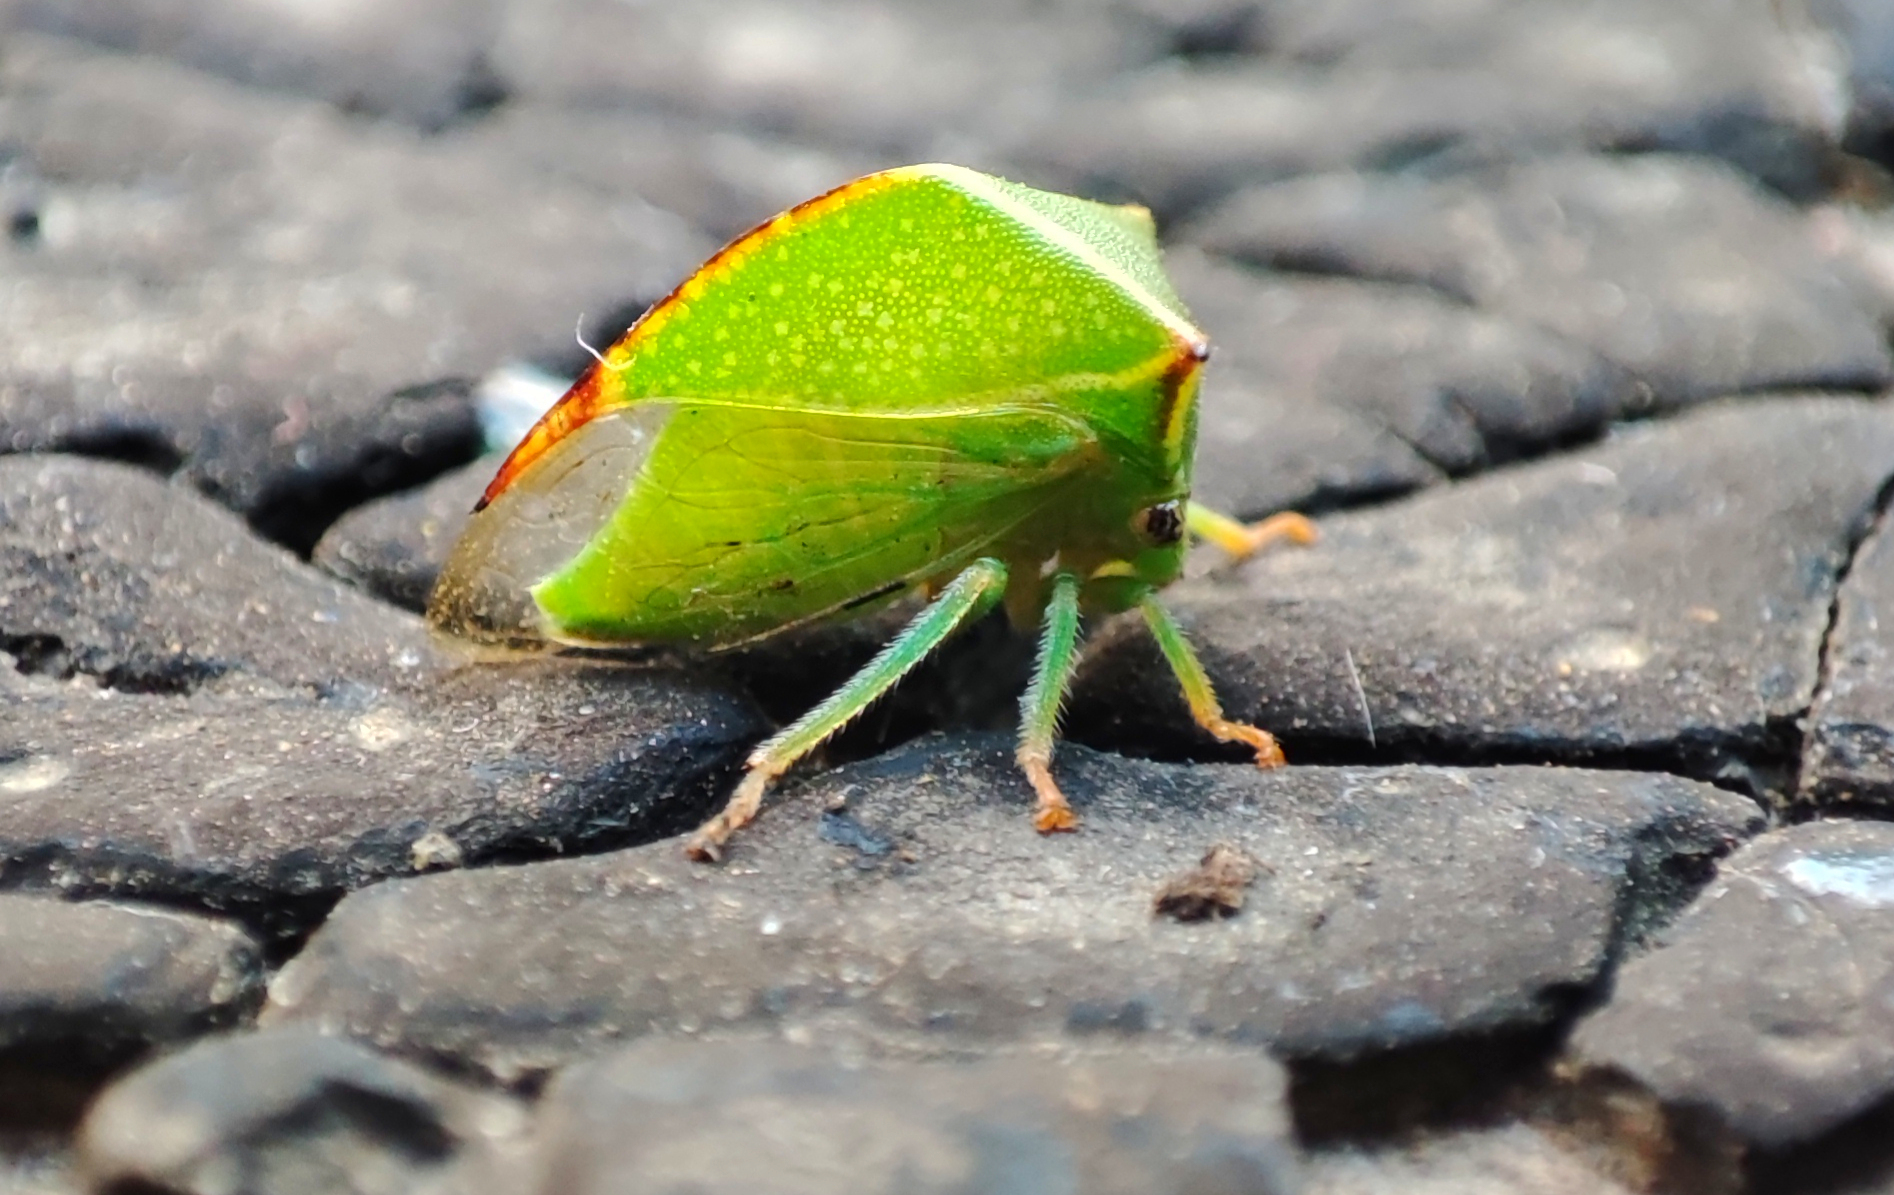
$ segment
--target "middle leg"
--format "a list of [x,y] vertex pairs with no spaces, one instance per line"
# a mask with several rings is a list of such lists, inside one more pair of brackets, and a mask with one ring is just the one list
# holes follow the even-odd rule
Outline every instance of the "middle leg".
[[1074,830],[1079,821],[1050,773],[1050,764],[1060,711],[1078,657],[1077,646],[1079,623],[1079,577],[1062,571],[1055,576],[1045,614],[1034,674],[1021,700],[1021,727],[1016,759],[1037,794],[1034,825],[1042,833]]
[[1000,561],[985,557],[973,563],[946,586],[938,598],[846,684],[784,730],[759,745],[749,756],[746,774],[722,811],[695,831],[685,845],[688,856],[699,861],[718,861],[729,836],[756,817],[768,785],[798,760],[842,728],[890,688],[960,626],[991,608],[1005,590],[1008,572]]

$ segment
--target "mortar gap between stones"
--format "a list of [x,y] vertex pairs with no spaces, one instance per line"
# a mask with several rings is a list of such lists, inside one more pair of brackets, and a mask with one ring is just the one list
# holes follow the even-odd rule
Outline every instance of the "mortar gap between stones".
[[1836,571],[1823,629],[1818,643],[1816,678],[1809,702],[1798,711],[1792,721],[1796,745],[1787,803],[1793,808],[1804,804],[1801,798],[1808,741],[1809,721],[1817,704],[1832,682],[1834,665],[1832,654],[1846,584],[1865,545],[1885,529],[1894,499],[1894,472],[1883,480],[1870,507],[1850,530],[1843,558]]
[[1503,1123],[1522,1092],[1546,1082],[1578,1006],[1566,993],[1548,993],[1562,1008],[1553,1023],[1538,1026],[1498,1028],[1484,1033],[1459,1034],[1432,1041],[1340,1059],[1316,1057],[1284,1060],[1290,1072],[1289,1105],[1298,1140],[1306,1147],[1383,1144],[1429,1128]]

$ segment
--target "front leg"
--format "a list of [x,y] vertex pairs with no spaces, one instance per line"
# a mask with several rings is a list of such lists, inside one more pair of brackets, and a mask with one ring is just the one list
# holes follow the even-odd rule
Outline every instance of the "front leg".
[[1140,608],[1162,652],[1178,680],[1195,721],[1221,741],[1242,743],[1254,749],[1257,765],[1266,769],[1281,766],[1287,761],[1274,736],[1257,727],[1225,718],[1211,683],[1199,660],[1168,610],[1151,594],[1141,599]]
[[1312,545],[1320,535],[1315,524],[1303,515],[1292,512],[1282,512],[1248,524],[1192,502],[1186,507],[1186,524],[1192,533],[1214,544],[1238,560],[1244,559],[1279,539],[1285,539],[1300,546]]

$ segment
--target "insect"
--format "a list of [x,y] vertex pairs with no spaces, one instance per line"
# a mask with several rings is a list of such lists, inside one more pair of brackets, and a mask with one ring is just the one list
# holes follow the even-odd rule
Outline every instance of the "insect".
[[868,175],[779,215],[728,245],[616,341],[517,445],[492,481],[436,584],[428,614],[435,624],[471,638],[607,645],[689,642],[721,649],[815,621],[853,617],[920,589],[932,602],[841,689],[756,748],[728,805],[687,840],[693,858],[717,860],[732,833],[755,817],[770,783],[874,702],[957,628],[1002,602],[1015,625],[1041,628],[1036,664],[1024,697],[1017,759],[1037,796],[1034,824],[1044,833],[1078,824],[1049,767],[1061,703],[1076,664],[1081,617],[1139,609],[1180,683],[1195,720],[1218,739],[1249,745],[1263,767],[1283,762],[1266,731],[1225,718],[1202,666],[1155,592],[1180,576],[1188,529],[1240,555],[1274,538],[1313,539],[1308,521],[1289,514],[1248,526],[1190,503],[1198,376],[1210,348],[1163,273],[1150,213],[1036,190],[952,165],[919,165]]

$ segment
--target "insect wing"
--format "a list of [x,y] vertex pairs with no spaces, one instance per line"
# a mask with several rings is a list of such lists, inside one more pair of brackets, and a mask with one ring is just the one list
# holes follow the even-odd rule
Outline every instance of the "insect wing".
[[549,636],[573,642],[690,641],[725,645],[849,608],[924,579],[956,571],[1067,490],[1065,485],[1099,457],[1083,424],[1037,410],[1000,410],[899,417],[679,404],[624,502],[572,562],[531,588]]
[[1157,443],[1187,469],[1185,378],[1206,349],[1163,275],[1147,213],[1035,191],[957,167],[920,165],[866,177],[792,210],[732,243],[637,323],[516,448],[490,486],[481,512],[445,570],[429,613],[440,626],[483,637],[734,641],[835,610],[872,593],[949,570],[1023,521],[1101,450],[1118,459]]
[[606,412],[562,437],[510,486],[476,511],[450,553],[429,598],[428,619],[435,625],[462,637],[485,642],[530,642],[546,639],[544,620],[530,593],[532,586],[566,565],[606,525],[638,477],[674,407],[669,403],[643,403]]

